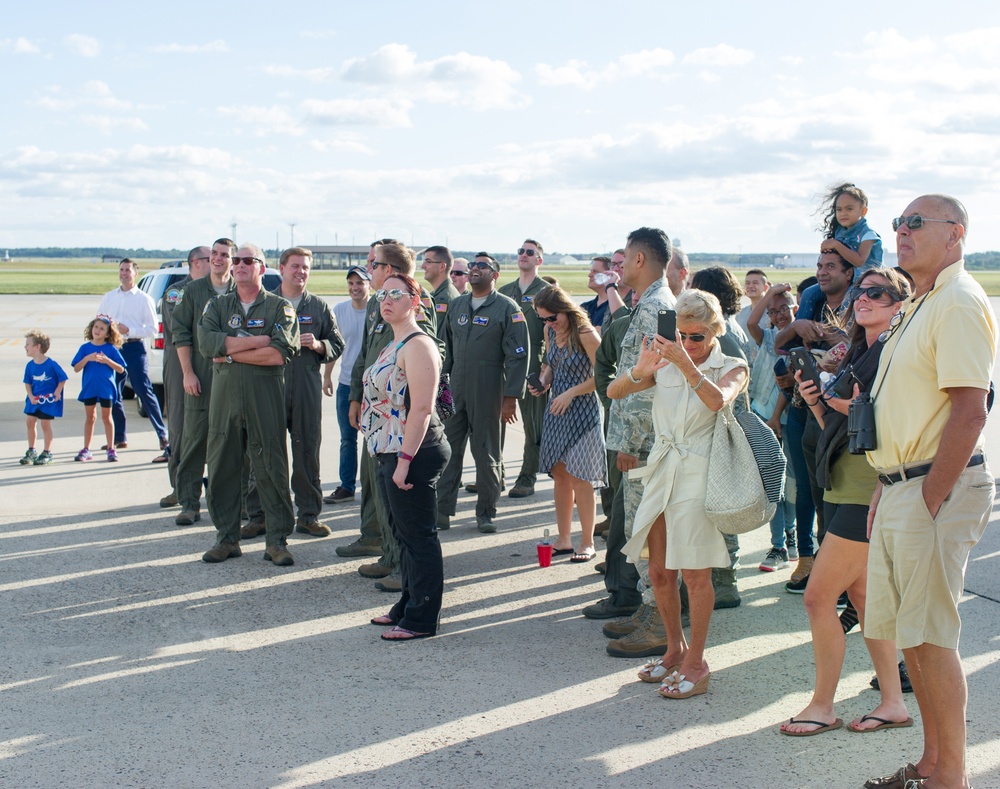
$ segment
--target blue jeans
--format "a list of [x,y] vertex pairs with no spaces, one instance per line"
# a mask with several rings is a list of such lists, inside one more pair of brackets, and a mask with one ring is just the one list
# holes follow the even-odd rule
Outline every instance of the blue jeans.
[[126,372],[115,375],[119,397],[113,405],[112,414],[114,425],[114,442],[119,443],[126,441],[126,419],[122,397],[122,390],[126,373],[134,392],[141,402],[152,427],[160,439],[165,439],[167,434],[158,400],[155,395],[148,375],[148,358],[144,342],[125,342],[120,349],[126,364]]
[[336,395],[336,410],[340,434],[340,457],[339,472],[341,481],[339,486],[350,493],[355,493],[358,464],[357,445],[358,431],[350,425],[349,417],[350,399],[350,385],[338,384]]
[[806,417],[806,409],[790,407],[786,410],[787,418],[786,431],[788,455],[791,461],[795,480],[795,509],[798,549],[800,557],[813,557],[815,552],[813,533],[815,510],[806,462],[802,446]]
[[794,533],[795,527],[795,506],[796,498],[794,486],[795,482],[794,468],[789,455],[789,442],[785,431],[781,443],[787,461],[786,470],[785,494],[777,505],[776,512],[770,523],[772,548],[781,550],[786,547],[786,539]]

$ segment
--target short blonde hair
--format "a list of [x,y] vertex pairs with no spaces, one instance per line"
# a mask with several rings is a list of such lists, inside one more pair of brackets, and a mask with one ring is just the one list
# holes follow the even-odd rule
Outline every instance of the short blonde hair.
[[678,297],[676,304],[677,322],[691,322],[699,324],[710,330],[715,338],[724,335],[727,329],[725,320],[719,300],[715,295],[702,290],[694,289],[684,290]]

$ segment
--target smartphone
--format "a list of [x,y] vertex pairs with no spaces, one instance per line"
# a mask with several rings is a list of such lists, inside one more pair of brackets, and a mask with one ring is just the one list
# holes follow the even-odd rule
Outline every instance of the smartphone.
[[673,342],[676,342],[676,313],[674,310],[662,309],[658,311],[658,326],[657,331],[658,335]]
[[538,373],[533,372],[526,375],[526,382],[537,391],[541,392],[545,388],[541,381]]
[[788,366],[784,358],[778,358],[774,365],[773,369],[775,376],[783,376],[788,374],[789,372]]
[[805,347],[799,347],[789,350],[789,356],[791,363],[793,369],[801,371],[801,379],[811,381],[815,384],[817,393],[822,393],[824,387],[818,371],[816,367],[811,353]]

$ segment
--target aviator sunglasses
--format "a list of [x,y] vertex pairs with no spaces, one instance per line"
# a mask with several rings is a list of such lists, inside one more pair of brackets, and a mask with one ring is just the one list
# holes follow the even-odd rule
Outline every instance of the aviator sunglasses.
[[530,257],[537,255],[539,253],[534,249],[526,248],[522,247],[517,250],[517,255],[524,255]]
[[380,289],[374,294],[378,303],[384,302],[387,297],[393,302],[397,302],[410,295],[406,292],[400,289],[389,289],[391,290]]
[[952,220],[947,220],[926,218],[915,214],[916,215],[903,216],[892,219],[892,227],[895,232],[904,224],[911,230],[915,230],[921,228],[924,222],[933,222],[955,224],[960,224]]
[[232,265],[235,266],[242,264],[249,266],[253,265],[255,262],[262,264],[265,262],[255,257],[232,257]]
[[884,296],[888,296],[892,302],[901,301],[901,299],[897,298],[893,293],[883,286],[871,286],[867,287],[855,287],[853,290],[853,299],[858,299],[861,295],[865,295],[870,301],[875,302],[881,300]]

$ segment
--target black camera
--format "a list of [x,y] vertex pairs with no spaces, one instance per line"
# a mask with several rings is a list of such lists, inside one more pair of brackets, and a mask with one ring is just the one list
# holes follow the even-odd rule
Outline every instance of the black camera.
[[841,399],[849,399],[853,394],[854,382],[861,383],[855,372],[853,365],[849,365],[843,369],[829,385],[827,391],[832,394]]
[[874,410],[874,401],[869,393],[862,392],[849,405],[847,429],[848,437],[848,451],[852,454],[862,454],[876,449],[877,443]]

